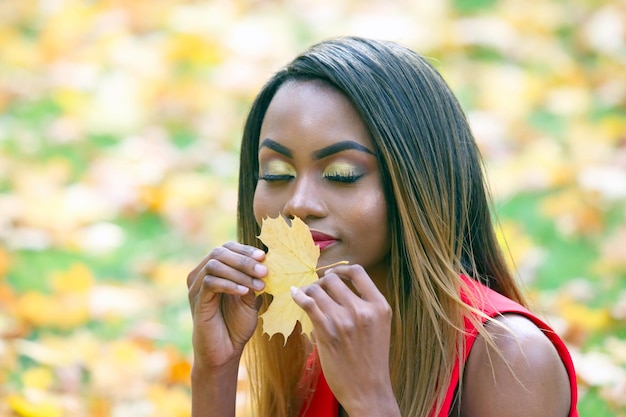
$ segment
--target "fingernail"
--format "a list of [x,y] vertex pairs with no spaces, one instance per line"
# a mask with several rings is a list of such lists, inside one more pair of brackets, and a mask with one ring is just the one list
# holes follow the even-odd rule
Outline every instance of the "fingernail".
[[260,249],[255,249],[252,256],[255,258],[260,258],[265,255],[265,253],[264,251]]
[[263,276],[267,274],[267,267],[264,265],[260,264],[256,264],[254,267],[254,272],[259,276]]
[[265,285],[265,283],[261,280],[255,279],[252,281],[252,285],[253,287],[256,291],[260,291],[264,289]]
[[299,289],[296,287],[292,286],[291,285],[290,290],[292,297],[296,294],[296,291],[297,293]]
[[241,285],[237,285],[237,292],[243,295],[247,294],[249,292],[249,288],[246,287]]

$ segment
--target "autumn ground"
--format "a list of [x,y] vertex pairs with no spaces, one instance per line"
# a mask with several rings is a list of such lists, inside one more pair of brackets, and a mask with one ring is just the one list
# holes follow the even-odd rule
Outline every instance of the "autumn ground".
[[626,1],[464,0],[403,2],[336,0],[182,2],[171,0],[64,1],[0,0],[0,416],[45,417],[68,416],[118,417],[181,416],[189,415],[190,321],[186,300],[185,275],[209,248],[233,238],[238,137],[245,112],[255,91],[274,70],[310,43],[336,34],[358,34],[398,40],[431,57],[460,97],[486,159],[503,236],[537,310],[542,312],[569,343],[579,372],[582,416],[626,416]]

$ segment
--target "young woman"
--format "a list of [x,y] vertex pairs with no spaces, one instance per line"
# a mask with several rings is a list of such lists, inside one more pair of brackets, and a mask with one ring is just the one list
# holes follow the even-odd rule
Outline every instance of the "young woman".
[[[230,242],[211,251],[188,276],[189,295],[194,323],[193,341],[192,408],[193,416],[234,416],[238,368],[245,347],[256,416],[517,416],[521,417],[576,416],[576,381],[572,363],[564,344],[548,326],[523,307],[524,300],[506,266],[494,234],[479,152],[459,104],[439,74],[423,57],[397,44],[351,37],[330,40],[313,46],[276,74],[263,88],[251,108],[242,139],[238,213],[239,243]],[[256,296],[266,274],[263,246],[257,238],[264,216],[304,219],[321,251],[319,266],[347,260],[349,265],[334,267],[312,285],[292,290],[294,300],[311,318],[314,328],[314,344],[296,330],[286,341],[279,335],[269,339],[256,321],[271,300]]]

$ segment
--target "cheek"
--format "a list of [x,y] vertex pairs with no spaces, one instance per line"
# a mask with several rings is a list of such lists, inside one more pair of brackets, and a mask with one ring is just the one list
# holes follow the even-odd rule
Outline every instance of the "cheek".
[[382,190],[376,189],[374,191],[367,193],[360,198],[359,201],[360,214],[369,220],[369,222],[377,222],[375,223],[386,221],[387,209],[387,205]]
[[382,193],[372,193],[364,198],[359,199],[359,203],[346,219],[354,225],[355,229],[359,230],[364,237],[376,237],[376,241],[382,245],[386,245],[389,239],[389,235],[387,213],[387,205]]
[[253,210],[256,221],[260,226],[263,218],[272,217],[276,217],[280,212],[282,208],[279,203],[279,199],[275,197],[273,198],[269,197],[266,192],[264,192],[262,185],[258,185],[254,195],[253,202]]
[[254,195],[253,202],[253,212],[256,220],[259,225],[263,222],[262,221],[263,217],[266,217],[265,214],[266,211],[264,207],[263,200],[260,196],[260,195],[257,187],[257,190]]

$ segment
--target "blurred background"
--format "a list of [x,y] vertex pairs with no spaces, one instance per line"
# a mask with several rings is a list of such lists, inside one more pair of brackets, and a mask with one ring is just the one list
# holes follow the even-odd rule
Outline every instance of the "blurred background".
[[[487,163],[502,239],[535,307],[558,331],[570,346],[579,374],[581,416],[626,416],[626,1],[559,0],[295,0],[291,1],[241,0],[179,1],[172,0],[0,0],[0,416],[43,417],[72,416],[108,417],[189,416],[190,325],[185,276],[211,247],[235,238],[237,154],[244,116],[257,90],[270,75],[308,45],[331,36],[353,34],[398,41],[426,55],[438,67],[463,104]],[[241,415],[245,415],[246,380],[241,374]]]

